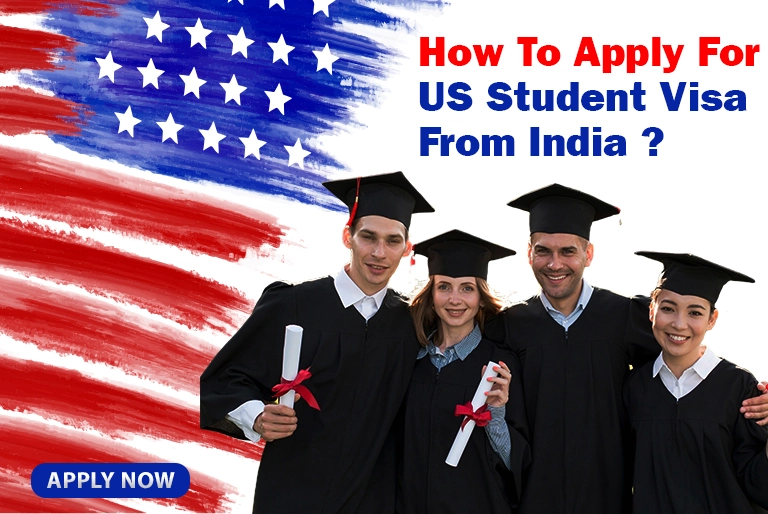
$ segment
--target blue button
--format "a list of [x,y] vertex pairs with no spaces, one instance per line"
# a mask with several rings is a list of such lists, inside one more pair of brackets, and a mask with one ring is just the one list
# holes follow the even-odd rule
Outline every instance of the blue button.
[[184,495],[190,487],[190,473],[183,465],[176,463],[44,463],[37,466],[32,472],[31,483],[33,491],[39,496],[45,498],[177,498]]

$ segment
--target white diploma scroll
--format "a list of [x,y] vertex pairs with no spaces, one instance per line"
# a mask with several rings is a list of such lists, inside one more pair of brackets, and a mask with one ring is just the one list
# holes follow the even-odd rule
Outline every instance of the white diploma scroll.
[[[459,430],[447,457],[445,463],[456,468],[465,449],[476,423],[470,419],[465,426]],[[471,403],[473,411],[476,411],[486,403],[486,398],[485,393],[491,390],[493,383],[488,381],[489,378],[498,376],[497,372],[492,369],[499,364],[489,361]]]
[[[285,332],[282,373],[282,378],[289,381],[295,379],[298,372],[302,338],[303,332],[303,327],[296,325],[287,325]],[[290,408],[294,408],[295,391],[291,390],[279,398],[279,404],[284,405]]]

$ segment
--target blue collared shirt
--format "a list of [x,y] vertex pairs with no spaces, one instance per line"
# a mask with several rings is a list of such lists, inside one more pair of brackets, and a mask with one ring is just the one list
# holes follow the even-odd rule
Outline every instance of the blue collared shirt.
[[430,334],[430,340],[427,346],[420,349],[417,355],[417,359],[421,359],[429,353],[431,362],[439,370],[446,365],[458,359],[465,360],[478,345],[483,338],[478,325],[476,322],[472,331],[463,339],[459,342],[449,347],[442,353],[431,341],[433,334]]
[[[464,361],[479,344],[483,337],[477,323],[473,330],[461,341],[447,348],[443,354],[430,340],[427,346],[420,349],[416,359],[421,359],[428,355],[432,364],[439,370],[457,360]],[[492,447],[506,465],[507,469],[511,469],[511,440],[505,419],[506,407],[489,407],[492,417],[491,421],[484,427]]]
[[566,316],[553,307],[551,303],[543,292],[540,295],[541,302],[551,317],[567,331],[570,326],[578,319],[586,307],[590,299],[594,289],[582,278],[582,289],[575,308],[568,316]]

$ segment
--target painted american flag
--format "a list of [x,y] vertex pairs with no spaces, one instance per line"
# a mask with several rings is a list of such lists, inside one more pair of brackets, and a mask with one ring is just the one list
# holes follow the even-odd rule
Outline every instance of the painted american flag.
[[[198,429],[198,377],[216,351],[242,323],[266,284],[302,269],[302,277],[332,271],[316,259],[307,264],[304,259],[314,248],[310,234],[296,234],[295,220],[339,221],[339,206],[319,185],[328,176],[344,172],[343,157],[324,151],[323,138],[356,128],[355,106],[375,103],[395,51],[369,35],[376,31],[408,30],[406,21],[370,4],[346,0],[214,0],[203,2],[113,0],[0,0],[0,183],[0,376],[0,512],[249,511],[260,447]],[[41,462],[145,462],[178,461],[191,469],[191,491],[177,500],[41,499],[32,492],[28,483],[32,469]],[[408,9],[433,8],[438,2],[389,1],[381,5],[407,4]]]

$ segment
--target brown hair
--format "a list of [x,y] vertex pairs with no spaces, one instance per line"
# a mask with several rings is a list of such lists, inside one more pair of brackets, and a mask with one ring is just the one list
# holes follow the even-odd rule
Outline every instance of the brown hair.
[[[410,307],[418,341],[422,346],[426,346],[428,341],[428,335],[435,331],[432,343],[438,346],[442,343],[442,336],[439,319],[434,309],[433,292],[435,284],[434,276],[430,276],[428,283],[412,298]],[[476,277],[481,306],[475,318],[482,332],[484,328],[484,322],[492,316],[500,312],[502,305],[500,300],[493,295],[486,280]]]
[[[355,218],[349,228],[350,236],[354,236],[354,235],[358,228],[359,223],[362,218],[362,217]],[[409,229],[403,225],[404,236],[406,243],[409,239]]]

